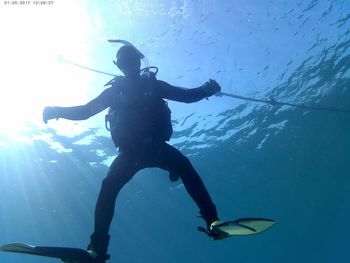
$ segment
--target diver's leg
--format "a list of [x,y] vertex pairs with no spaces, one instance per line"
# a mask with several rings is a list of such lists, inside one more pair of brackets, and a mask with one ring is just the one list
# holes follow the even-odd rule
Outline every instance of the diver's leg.
[[164,169],[169,171],[171,176],[175,174],[180,177],[187,191],[192,198],[200,209],[200,213],[203,218],[206,222],[208,226],[214,221],[218,220],[217,210],[202,180],[198,174],[195,170],[188,158],[184,156],[181,152],[174,147],[164,143],[159,152],[158,159],[160,168]]
[[113,161],[106,177],[103,181],[101,187],[95,210],[95,219],[94,232],[91,236],[91,241],[88,249],[93,251],[103,258],[99,262],[105,262],[109,240],[109,229],[114,214],[116,199],[119,192],[122,188],[133,176],[140,168],[132,156],[132,155],[122,153]]

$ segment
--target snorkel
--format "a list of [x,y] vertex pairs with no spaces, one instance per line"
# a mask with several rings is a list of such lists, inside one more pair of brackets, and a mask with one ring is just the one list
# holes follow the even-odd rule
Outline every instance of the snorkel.
[[[125,40],[118,39],[114,40],[115,39],[109,39],[108,42],[113,44],[117,43],[125,45],[133,48],[140,57],[144,65],[144,66],[140,71],[140,75],[144,75],[148,77],[152,76],[151,75],[151,73],[150,69],[152,69],[156,71],[154,72],[152,71],[153,74],[156,75],[158,71],[158,68],[154,66],[149,66],[149,64],[147,58],[133,45],[129,42]],[[116,65],[117,65],[117,62],[115,61],[112,62]]]

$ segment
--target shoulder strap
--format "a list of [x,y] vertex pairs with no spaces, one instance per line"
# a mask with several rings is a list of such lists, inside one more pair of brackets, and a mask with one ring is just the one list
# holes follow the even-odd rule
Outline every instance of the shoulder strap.
[[104,85],[105,87],[108,86],[113,86],[120,80],[124,78],[123,76],[117,76],[115,77],[108,82]]

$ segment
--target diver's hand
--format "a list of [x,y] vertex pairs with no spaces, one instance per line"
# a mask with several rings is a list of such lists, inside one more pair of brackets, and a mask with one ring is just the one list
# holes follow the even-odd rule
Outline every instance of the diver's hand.
[[48,106],[50,107],[45,107],[43,113],[43,120],[46,125],[48,121],[49,120],[54,119],[58,119],[59,117],[59,107],[58,107]]
[[211,79],[209,79],[206,83],[202,85],[202,89],[209,95],[207,96],[211,96],[215,94],[216,93],[221,91],[221,87],[220,86],[215,80]]

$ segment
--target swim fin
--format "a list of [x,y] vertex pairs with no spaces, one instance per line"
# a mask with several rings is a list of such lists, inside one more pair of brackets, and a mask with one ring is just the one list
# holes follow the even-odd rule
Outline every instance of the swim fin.
[[27,244],[21,243],[13,243],[0,246],[0,251],[27,254],[47,257],[60,259],[67,263],[92,263],[96,262],[86,250],[81,249],[77,248],[59,247],[54,247],[32,246]]
[[218,240],[233,236],[251,235],[260,233],[269,229],[276,224],[276,220],[261,218],[243,218],[233,221],[229,221],[225,222],[217,221],[213,222],[210,226],[208,230],[203,227],[198,227],[198,230],[205,233],[214,240]]

